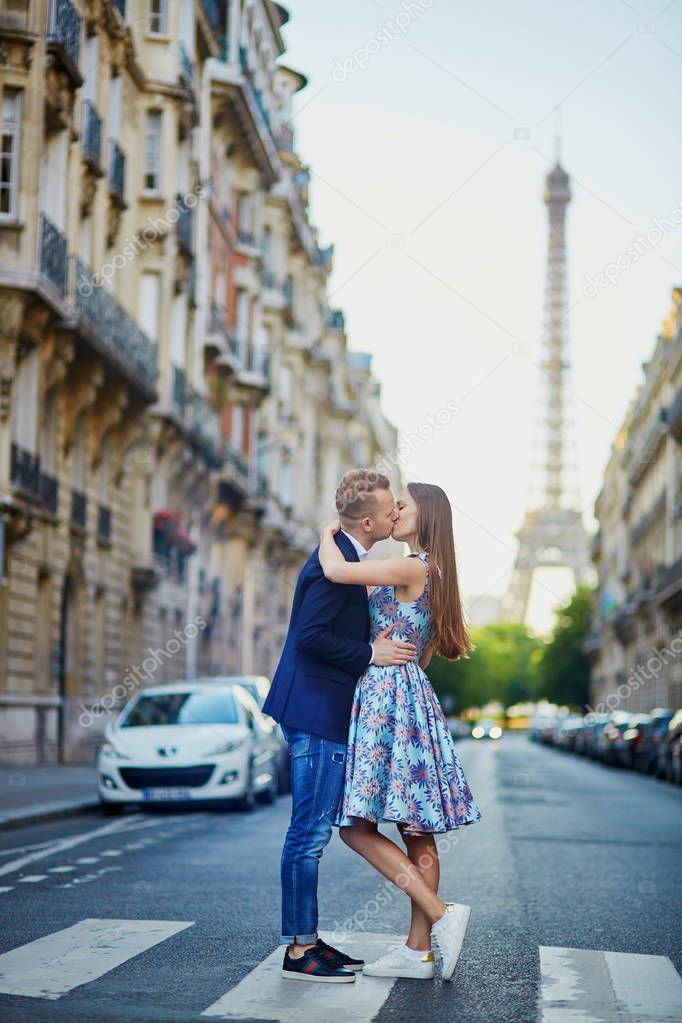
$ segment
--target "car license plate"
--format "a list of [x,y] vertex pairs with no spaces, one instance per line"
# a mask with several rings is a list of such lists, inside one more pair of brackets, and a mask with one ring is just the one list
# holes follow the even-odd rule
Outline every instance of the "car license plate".
[[156,788],[146,788],[142,790],[143,798],[146,801],[183,800],[187,800],[191,799],[190,788],[171,787],[165,788],[158,787]]

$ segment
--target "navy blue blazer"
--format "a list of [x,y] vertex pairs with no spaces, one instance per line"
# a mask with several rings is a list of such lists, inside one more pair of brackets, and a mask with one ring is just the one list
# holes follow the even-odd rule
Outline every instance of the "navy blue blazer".
[[[372,649],[369,643],[370,625],[367,591],[365,586],[334,583],[326,579],[321,568],[316,547],[301,570],[296,586],[286,641],[263,711],[282,724],[342,743],[347,741],[355,685],[372,658]],[[339,531],[334,538],[347,561],[359,561],[357,552],[347,537]]]

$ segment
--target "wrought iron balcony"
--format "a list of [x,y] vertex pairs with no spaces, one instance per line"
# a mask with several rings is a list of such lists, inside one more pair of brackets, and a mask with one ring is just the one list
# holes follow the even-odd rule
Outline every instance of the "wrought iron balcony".
[[49,0],[48,20],[46,37],[49,51],[58,57],[66,70],[77,85],[83,83],[79,70],[81,24],[82,20],[70,0]]
[[181,76],[185,79],[186,84],[191,87],[193,83],[194,73],[194,65],[184,45],[180,43],[179,51]]
[[193,388],[188,388],[185,419],[187,428],[191,436],[209,458],[217,465],[220,460],[221,439],[220,434],[220,422],[217,414],[207,397],[197,392]]
[[71,524],[85,529],[86,522],[87,506],[87,500],[85,494],[78,490],[72,490],[71,511],[70,520]]
[[228,332],[228,318],[227,311],[221,303],[212,300],[208,305],[207,312],[207,319],[206,328],[207,334],[212,335],[227,336]]
[[239,241],[242,245],[253,247],[257,246],[254,234],[250,231],[240,229],[238,233]]
[[247,461],[242,454],[229,445],[225,450],[224,457],[225,464],[230,473],[244,486],[248,485],[249,477],[249,471]]
[[109,541],[111,538],[111,509],[103,505],[98,505],[97,528],[97,538],[100,540]]
[[186,405],[187,390],[185,373],[178,366],[172,365],[171,396],[172,402],[179,414],[184,417]]
[[41,272],[59,292],[63,296],[65,296],[68,270],[67,247],[67,239],[44,213],[40,213],[39,233],[40,267]]
[[216,0],[201,0],[201,3],[207,18],[213,30],[216,31],[220,26],[220,13]]
[[110,137],[109,142],[109,168],[108,177],[109,191],[120,203],[124,203],[125,187],[125,170],[126,160],[125,155],[120,148],[116,139]]
[[93,163],[98,170],[101,166],[102,132],[102,121],[98,114],[95,105],[87,98],[83,103],[83,124],[82,143],[83,155]]
[[188,254],[192,255],[193,227],[194,211],[184,203],[183,195],[178,193],[176,197],[177,206],[179,214],[176,224],[176,228],[178,241],[182,249]]
[[678,391],[669,408],[667,418],[668,428],[677,441],[682,443],[682,386]]
[[40,459],[35,453],[25,450],[12,442],[11,449],[10,478],[12,483],[33,496],[39,497],[40,489]]
[[247,50],[242,44],[239,48],[239,56],[240,68],[245,80],[247,87],[250,91],[256,106],[271,136],[273,134],[271,125],[270,116],[266,108],[261,91],[255,84],[253,74],[248,64]]
[[103,283],[94,279],[81,261],[76,259],[76,283],[74,291],[74,306],[89,328],[96,340],[126,366],[134,370],[152,390],[155,386],[157,367],[157,345],[146,335],[132,318],[118,303],[113,295]]
[[58,480],[54,477],[48,474],[40,472],[40,496],[43,507],[52,514],[56,514],[58,507]]

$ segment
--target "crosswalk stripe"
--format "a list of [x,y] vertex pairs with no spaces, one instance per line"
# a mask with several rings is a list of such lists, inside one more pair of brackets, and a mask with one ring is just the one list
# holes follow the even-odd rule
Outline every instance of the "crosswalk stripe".
[[557,947],[540,946],[541,987],[540,996],[540,1023],[593,1023],[597,1017],[601,1023],[619,1023],[625,1018],[658,1023],[678,1023],[682,1016],[682,980],[670,959],[664,956]]
[[96,979],[135,956],[191,926],[194,922],[180,921],[87,918],[68,928],[55,932],[0,955],[0,992],[10,994],[44,998],[53,1000],[79,986]]
[[[295,983],[281,976],[281,970],[284,947],[280,946],[240,982],[205,1010],[202,1016],[224,1019],[272,1020],[275,1015],[279,1023],[320,1023],[320,1020],[343,1019],[343,1023],[366,1023],[378,1013],[394,984],[394,979],[366,977],[358,974],[354,983],[348,984]],[[344,937],[343,950],[353,957],[363,958],[368,962],[375,960],[395,944],[404,941],[404,937],[385,933],[362,933]],[[321,934],[322,938],[332,944],[335,935]]]
[[40,874],[38,875],[29,875],[22,877],[18,879],[18,883],[36,883],[46,879],[47,875],[45,874]]
[[10,891],[13,890],[13,886],[2,886],[4,887],[0,887],[0,894],[2,894]]

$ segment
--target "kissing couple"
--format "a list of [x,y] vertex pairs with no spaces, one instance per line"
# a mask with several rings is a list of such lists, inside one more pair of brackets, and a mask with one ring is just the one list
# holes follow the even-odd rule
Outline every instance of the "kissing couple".
[[[469,918],[470,908],[438,897],[439,861],[435,836],[481,820],[481,813],[471,793],[441,707],[425,672],[433,653],[455,660],[473,649],[463,617],[458,586],[451,509],[446,493],[437,485],[410,483],[395,502],[387,476],[373,470],[356,468],[342,479],[334,499],[339,520],[326,527],[298,577],[285,645],[263,710],[280,723],[290,751],[292,770],[292,814],[281,857],[283,977],[307,982],[352,983],[358,970],[369,976],[452,979]],[[335,825],[343,841],[410,897],[411,921],[407,942],[370,965],[351,957],[318,938],[317,867]],[[391,536],[410,547],[405,557],[367,560],[372,545]],[[406,851],[378,830],[381,821],[397,824]]]

